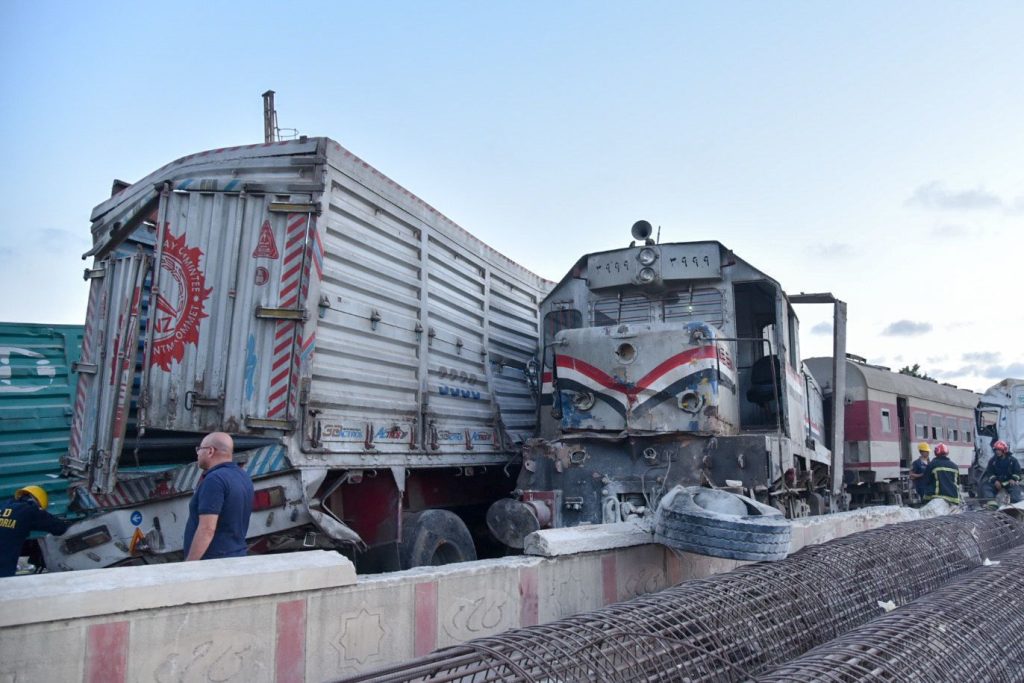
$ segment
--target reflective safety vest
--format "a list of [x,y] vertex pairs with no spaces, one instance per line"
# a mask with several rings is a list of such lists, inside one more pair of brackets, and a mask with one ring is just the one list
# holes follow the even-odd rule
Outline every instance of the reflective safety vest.
[[930,462],[925,472],[926,490],[925,500],[928,501],[939,498],[953,504],[960,504],[959,485],[959,470],[956,464],[944,455],[936,458]]

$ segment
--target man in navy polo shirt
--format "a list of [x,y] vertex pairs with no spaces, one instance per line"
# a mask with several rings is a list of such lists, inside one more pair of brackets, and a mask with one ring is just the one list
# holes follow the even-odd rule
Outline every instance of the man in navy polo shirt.
[[253,502],[254,490],[250,476],[232,460],[234,446],[230,435],[222,432],[208,434],[196,449],[199,468],[204,472],[191,500],[184,538],[186,561],[245,556],[247,551],[246,536]]

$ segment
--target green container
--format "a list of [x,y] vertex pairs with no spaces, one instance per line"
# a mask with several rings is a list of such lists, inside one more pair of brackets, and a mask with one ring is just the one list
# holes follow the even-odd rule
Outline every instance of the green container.
[[60,460],[67,452],[78,375],[70,369],[79,358],[84,327],[80,325],[58,325],[0,322],[0,500],[6,499],[21,487],[33,484],[41,486],[49,493],[49,512],[63,515],[68,505],[67,480],[60,478]]

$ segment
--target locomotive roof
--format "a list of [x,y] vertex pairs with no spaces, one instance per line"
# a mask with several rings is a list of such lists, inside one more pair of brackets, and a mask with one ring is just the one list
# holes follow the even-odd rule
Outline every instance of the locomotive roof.
[[[719,241],[715,240],[695,240],[687,241],[660,242],[655,245],[661,247],[673,245],[715,245],[724,261],[723,266],[739,266],[743,274],[739,277],[734,277],[734,281],[740,281],[763,280],[771,283],[786,295],[781,285],[777,280],[751,264]],[[641,248],[646,245],[639,243],[611,249],[586,253],[580,256],[574,261],[572,266],[560,279],[557,284],[546,296],[545,301],[557,295],[558,290],[568,281],[579,277],[586,271],[588,260],[594,256]]]
[[[847,388],[855,387],[855,382],[875,390],[905,396],[919,398],[944,404],[973,409],[978,403],[979,395],[971,391],[895,372],[879,367],[857,362],[847,359]],[[827,380],[831,375],[832,357],[816,357],[805,361],[818,381]],[[827,369],[828,375],[822,378],[814,371]]]

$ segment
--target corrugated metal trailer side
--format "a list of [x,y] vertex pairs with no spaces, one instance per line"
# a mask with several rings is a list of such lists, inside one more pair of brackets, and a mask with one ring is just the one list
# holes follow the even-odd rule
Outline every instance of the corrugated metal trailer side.
[[50,511],[56,514],[64,514],[68,503],[66,482],[59,478],[61,457],[67,452],[77,375],[71,370],[79,357],[84,326],[2,322],[0,326],[0,499],[10,496],[20,487],[32,484],[41,485],[49,493]]
[[330,465],[436,466],[441,465],[504,464],[513,445],[532,436],[535,406],[526,380],[525,365],[535,351],[538,334],[538,301],[550,284],[490,248],[333,142],[328,143],[325,202],[317,224],[323,247],[322,277],[313,277],[308,300],[316,305],[315,340],[306,336],[304,345],[312,354],[312,380],[307,407],[316,415],[302,450],[328,454]]

